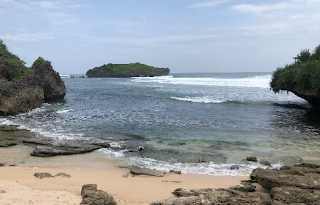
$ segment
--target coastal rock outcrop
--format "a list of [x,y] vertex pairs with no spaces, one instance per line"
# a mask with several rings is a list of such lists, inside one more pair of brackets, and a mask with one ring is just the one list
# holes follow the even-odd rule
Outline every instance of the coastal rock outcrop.
[[22,61],[16,56],[8,51],[6,47],[0,39],[0,115],[13,115],[30,111],[35,108],[41,107],[43,102],[50,102],[63,99],[66,94],[66,88],[58,73],[54,71],[49,61],[47,61],[40,57],[34,62],[31,68],[24,66],[24,62]]
[[101,190],[97,190],[97,185],[95,184],[87,184],[82,186],[82,192],[81,190],[82,199],[83,199],[80,205],[117,205],[113,197],[106,192]]
[[[152,203],[152,205],[193,204],[205,205],[214,204],[223,204],[238,205],[242,204],[259,205],[319,205],[320,199],[320,166],[313,164],[303,164],[305,163],[293,166],[283,166],[280,170],[270,169],[263,169],[259,168],[254,170],[251,175],[252,180],[243,181],[241,185],[236,186],[225,189],[194,189],[188,190],[180,188],[173,191],[173,194],[178,198],[172,198],[159,201]],[[270,190],[270,193],[259,192],[255,191],[255,186],[250,183],[258,183],[266,189]]]
[[299,166],[287,166],[283,167],[279,170],[273,169],[264,169],[258,168],[254,170],[250,176],[254,180],[255,180],[265,188],[269,190],[275,187],[289,186],[294,187],[298,187],[304,189],[311,189],[320,190],[320,168],[312,168],[301,165]]
[[25,129],[19,129],[19,126],[11,125],[4,125],[0,127],[0,147],[7,147],[22,144],[31,146],[35,148],[31,154],[31,156],[42,157],[49,157],[61,155],[68,155],[88,153],[101,148],[106,148],[110,146],[110,144],[106,142],[95,142],[89,143],[81,141],[75,142],[71,144],[66,143],[62,145],[57,144],[56,142],[51,139],[41,139],[36,137],[35,133],[29,131]]
[[320,76],[319,70],[320,68],[320,45],[315,48],[315,50],[311,53],[307,50],[302,50],[295,59],[295,63],[288,64],[282,68],[278,68],[273,74],[272,79],[270,83],[271,89],[276,93],[283,91],[291,92],[301,98],[305,99],[310,104],[314,107],[318,109],[320,108],[320,81],[318,80]]
[[178,198],[172,198],[152,203],[152,205],[168,205],[177,204],[181,205],[188,204],[192,205],[193,204],[205,205],[214,204],[225,204],[236,205],[241,204],[262,205],[270,205],[272,202],[270,195],[266,193],[254,192],[256,193],[247,193],[235,190],[229,189],[214,189],[216,190],[208,189],[203,189],[199,190],[183,190],[183,195],[180,189],[177,193],[177,190],[173,193],[178,196],[181,196]]

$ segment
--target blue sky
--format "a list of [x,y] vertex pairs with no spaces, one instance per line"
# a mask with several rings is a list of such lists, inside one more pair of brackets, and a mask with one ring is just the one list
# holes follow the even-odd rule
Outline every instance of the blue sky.
[[128,63],[139,62],[158,67],[169,67],[174,72],[271,72],[277,68],[293,61],[292,57],[296,56],[303,48],[313,50],[320,42],[320,0],[285,0],[281,1],[269,0],[265,1],[255,0],[216,0],[212,1],[190,0],[57,0],[50,1],[24,0],[0,0],[0,37],[8,47],[10,51],[16,54],[30,66],[39,56],[51,61],[54,69],[62,74],[71,73],[85,73],[88,69],[108,63]]

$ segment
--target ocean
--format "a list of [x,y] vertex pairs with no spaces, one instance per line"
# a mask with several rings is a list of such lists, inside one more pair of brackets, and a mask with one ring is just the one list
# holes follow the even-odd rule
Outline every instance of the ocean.
[[[180,170],[184,173],[190,173],[216,175],[248,175],[254,168],[267,166],[258,163],[245,161],[246,157],[255,156],[260,161],[266,160],[272,163],[272,167],[276,168],[282,165],[304,162],[319,163],[320,149],[320,113],[311,108],[306,101],[286,92],[275,94],[270,88],[271,73],[177,73],[162,77],[124,78],[70,78],[70,75],[62,75],[64,81],[67,88],[67,94],[64,101],[44,105],[28,113],[0,118],[0,125],[7,124],[17,124],[34,132],[41,139],[51,138],[57,144],[71,144],[77,141],[106,141],[111,143],[111,148],[104,148],[97,151],[104,153],[105,157],[114,161],[115,165],[123,166],[136,165],[143,167],[161,170]],[[231,165],[239,165],[239,170],[230,170]],[[142,151],[134,151],[142,147]]]

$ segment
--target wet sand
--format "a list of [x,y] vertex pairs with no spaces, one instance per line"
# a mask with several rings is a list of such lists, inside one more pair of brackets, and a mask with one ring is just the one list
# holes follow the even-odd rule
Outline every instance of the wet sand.
[[[146,204],[173,196],[171,192],[177,188],[184,188],[188,189],[201,188],[227,188],[239,184],[241,180],[247,179],[250,177],[197,175],[183,174],[179,175],[170,173],[162,177],[140,176],[133,176],[129,173],[128,177],[124,177],[129,171],[128,169],[116,168],[106,160],[102,158],[102,153],[96,152],[87,154],[46,158],[37,158],[28,156],[29,151],[27,147],[16,147],[8,148],[0,148],[0,154],[7,165],[12,164],[18,165],[11,167],[10,166],[0,167],[0,198],[1,204],[32,204],[67,205],[80,204],[81,200],[80,194],[82,185],[87,184],[97,184],[99,189],[107,192],[113,196],[118,204]],[[60,173],[65,173],[71,175],[71,178],[65,178],[61,177],[38,179],[33,175],[40,172],[47,172],[53,175]]]

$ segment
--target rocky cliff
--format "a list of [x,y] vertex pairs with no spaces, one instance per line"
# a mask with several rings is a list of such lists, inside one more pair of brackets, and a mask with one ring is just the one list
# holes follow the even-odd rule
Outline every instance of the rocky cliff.
[[12,115],[30,111],[35,108],[41,107],[43,102],[50,102],[63,99],[66,94],[66,88],[58,73],[54,71],[49,61],[46,61],[40,57],[34,62],[31,68],[25,67],[23,62],[16,56],[8,52],[4,44],[0,40],[0,115]]

